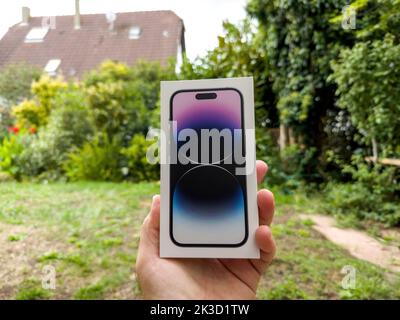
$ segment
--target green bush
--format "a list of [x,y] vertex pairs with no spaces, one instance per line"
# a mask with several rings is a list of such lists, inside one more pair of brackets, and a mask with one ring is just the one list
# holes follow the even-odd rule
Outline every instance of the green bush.
[[383,157],[397,157],[396,150],[399,146],[400,136],[400,109],[399,105],[400,97],[400,46],[394,36],[387,35],[383,40],[360,42],[350,49],[342,50],[339,60],[332,64],[334,72],[330,77],[337,85],[338,106],[348,111],[352,123],[359,131],[359,140],[369,147],[375,142]]
[[326,191],[326,200],[325,209],[330,213],[342,215],[352,215],[361,220],[367,219],[384,223],[388,225],[400,225],[400,173],[398,168],[394,167],[385,167],[379,164],[368,164],[364,162],[360,156],[353,157],[352,165],[348,165],[344,167],[344,171],[350,173],[354,182],[346,184],[328,184]]
[[98,70],[92,72],[87,75],[84,81],[84,88],[89,108],[91,110],[96,128],[100,132],[104,132],[111,138],[117,136],[124,143],[128,143],[132,138],[135,133],[144,132],[148,127],[150,120],[150,112],[146,110],[144,98],[133,73],[133,70],[124,64],[105,61]]
[[135,181],[141,181],[145,180],[150,181],[159,179],[159,165],[150,164],[147,159],[146,155],[148,148],[153,142],[151,141],[147,141],[144,136],[140,134],[136,134],[133,138],[131,142],[129,147],[122,149],[121,153],[127,158],[129,172],[128,174],[131,179]]
[[313,175],[313,168],[310,168],[316,149],[310,147],[310,150],[303,150],[299,145],[294,144],[281,151],[270,133],[266,132],[266,129],[257,129],[257,158],[265,161],[269,165],[269,170],[266,179],[267,184],[280,186],[285,191],[289,192],[303,185],[303,179],[311,180],[315,178]]
[[3,98],[3,101],[0,97],[0,140],[1,142],[8,133],[8,129],[13,125],[12,115],[11,117],[11,108]]
[[120,141],[116,138],[110,139],[107,134],[98,134],[91,142],[85,142],[82,147],[73,152],[69,153],[67,160],[63,164],[63,168],[65,171],[68,178],[73,181],[82,180],[105,181],[118,181],[122,180],[123,176],[120,166],[121,161],[120,148]]
[[24,99],[29,99],[31,96],[31,86],[32,82],[38,80],[42,72],[40,68],[24,63],[15,63],[6,66],[1,69],[0,76],[0,97],[2,97],[10,104],[14,104],[18,103]]
[[288,178],[287,174],[284,170],[280,157],[280,153],[278,145],[274,140],[271,133],[267,131],[269,129],[263,128],[256,128],[256,146],[257,158],[264,161],[268,164],[269,169],[266,178],[266,183],[269,185],[274,185],[283,186],[287,182]]
[[20,168],[18,164],[19,158],[22,152],[23,148],[20,137],[14,134],[7,137],[5,137],[0,145],[0,172],[16,178],[18,178],[20,174]]
[[30,100],[25,100],[12,108],[12,112],[16,119],[18,126],[22,128],[39,127],[47,124],[50,114],[58,105],[54,102],[58,95],[61,95],[64,90],[68,88],[68,86],[61,77],[54,79],[44,74],[39,80],[33,82],[31,88],[34,98]]
[[84,142],[89,140],[94,132],[89,117],[89,113],[84,103],[84,98],[79,91],[72,89],[59,94],[55,100],[56,109],[52,111],[46,126],[39,128],[38,134],[30,137],[26,141],[25,146],[19,161],[23,175],[32,177],[37,176],[47,179],[54,179],[59,178],[62,174],[62,163],[66,160],[68,152],[74,147],[80,147]]

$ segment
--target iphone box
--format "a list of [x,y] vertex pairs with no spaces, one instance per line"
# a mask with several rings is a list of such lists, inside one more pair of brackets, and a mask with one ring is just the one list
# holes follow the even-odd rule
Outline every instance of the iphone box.
[[255,232],[259,224],[258,218],[255,158],[255,135],[253,77],[239,78],[161,82],[161,151],[160,156],[161,178],[160,256],[165,258],[169,257],[190,258],[259,258],[260,253],[255,240]]

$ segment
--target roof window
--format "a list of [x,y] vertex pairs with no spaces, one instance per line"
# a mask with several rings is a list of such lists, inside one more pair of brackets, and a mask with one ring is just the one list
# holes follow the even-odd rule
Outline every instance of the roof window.
[[139,39],[141,34],[141,28],[138,26],[132,26],[131,28],[130,26],[129,33],[129,39]]
[[47,74],[51,76],[55,76],[59,67],[61,63],[61,60],[59,59],[50,59],[46,65],[44,69],[44,70]]
[[36,43],[43,42],[44,39],[48,32],[49,28],[39,27],[33,27],[28,33],[25,38],[25,42],[28,43]]

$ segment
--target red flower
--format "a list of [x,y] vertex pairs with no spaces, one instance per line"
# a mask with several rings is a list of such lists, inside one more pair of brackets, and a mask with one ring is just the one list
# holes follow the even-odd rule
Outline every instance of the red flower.
[[31,127],[29,131],[31,134],[35,134],[37,131],[36,127]]
[[13,133],[18,134],[19,132],[19,128],[15,126],[13,127],[9,127],[8,130],[9,133]]

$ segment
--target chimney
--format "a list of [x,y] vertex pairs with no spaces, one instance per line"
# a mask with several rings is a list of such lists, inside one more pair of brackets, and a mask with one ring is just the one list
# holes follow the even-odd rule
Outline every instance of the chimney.
[[74,28],[76,29],[80,29],[81,27],[80,19],[80,15],[79,0],[75,0],[75,9],[74,24]]
[[22,20],[21,24],[23,25],[27,25],[29,24],[30,16],[30,9],[27,7],[22,7]]

